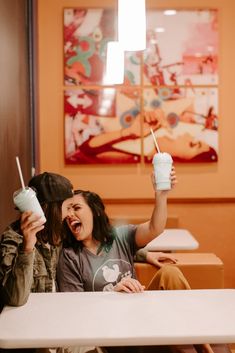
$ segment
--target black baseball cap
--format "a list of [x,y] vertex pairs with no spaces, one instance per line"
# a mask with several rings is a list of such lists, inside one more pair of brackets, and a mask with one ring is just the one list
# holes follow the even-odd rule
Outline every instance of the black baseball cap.
[[63,201],[73,196],[73,186],[70,181],[66,178],[58,174],[49,172],[45,172],[35,176],[29,181],[28,186],[33,188],[37,192],[37,197],[40,203],[44,203],[44,202],[48,203],[52,202]]

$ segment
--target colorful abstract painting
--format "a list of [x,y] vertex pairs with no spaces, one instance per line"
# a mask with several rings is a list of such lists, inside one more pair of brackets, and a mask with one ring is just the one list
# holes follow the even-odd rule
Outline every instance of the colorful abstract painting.
[[104,86],[107,42],[116,39],[116,15],[113,9],[70,8],[64,10],[64,86],[65,138],[65,163],[70,164],[110,163],[115,164],[151,162],[155,149],[150,130],[152,128],[162,150],[170,153],[175,161],[184,162],[216,162],[218,158],[218,34],[218,12],[214,10],[197,10],[177,11],[174,16],[166,16],[164,10],[152,10],[147,12],[147,49],[140,52],[125,52],[125,77],[122,85]]

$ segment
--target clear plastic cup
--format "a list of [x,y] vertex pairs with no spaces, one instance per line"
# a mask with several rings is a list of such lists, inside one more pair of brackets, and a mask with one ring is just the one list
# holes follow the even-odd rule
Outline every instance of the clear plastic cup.
[[170,177],[172,166],[173,161],[171,155],[165,152],[161,153],[156,153],[153,158],[153,161],[152,161],[154,169],[155,177],[157,188],[157,190],[170,190],[171,188],[171,177]]
[[13,195],[13,199],[14,203],[21,212],[27,211],[31,211],[36,214],[41,216],[44,220],[46,223],[46,219],[44,213],[38,200],[36,196],[36,194],[34,190],[29,187],[25,187],[25,188],[15,191]]

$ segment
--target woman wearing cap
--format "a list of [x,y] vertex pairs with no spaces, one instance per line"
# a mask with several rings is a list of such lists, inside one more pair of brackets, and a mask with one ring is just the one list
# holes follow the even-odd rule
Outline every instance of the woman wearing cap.
[[36,191],[38,199],[41,205],[47,220],[45,224],[43,220],[40,216],[29,211],[23,212],[18,220],[9,225],[0,237],[0,302],[1,306],[6,304],[16,306],[23,305],[27,300],[30,292],[50,292],[55,291],[55,281],[56,267],[62,240],[62,220],[66,217],[68,208],[73,194],[73,187],[70,181],[66,178],[58,174],[46,172],[33,177],[30,181],[28,185]]

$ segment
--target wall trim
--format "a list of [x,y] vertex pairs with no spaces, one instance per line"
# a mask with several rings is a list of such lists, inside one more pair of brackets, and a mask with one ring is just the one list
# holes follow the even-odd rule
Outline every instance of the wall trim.
[[[216,204],[235,203],[235,198],[169,198],[168,200],[168,204]],[[123,204],[121,205],[130,204],[152,204],[154,203],[154,199],[150,198],[133,198],[135,199],[129,198],[118,199],[108,198],[103,198],[103,200],[105,204],[114,205],[118,205]]]

